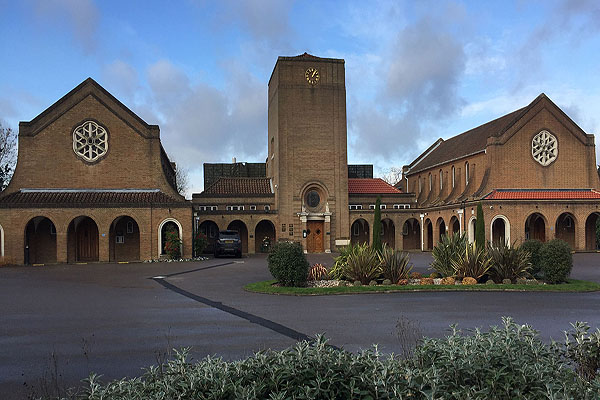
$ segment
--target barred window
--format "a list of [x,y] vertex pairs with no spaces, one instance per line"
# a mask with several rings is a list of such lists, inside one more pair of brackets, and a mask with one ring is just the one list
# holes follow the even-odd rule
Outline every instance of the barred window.
[[88,162],[93,162],[104,156],[108,150],[108,134],[105,128],[104,128],[93,121],[87,121],[74,129],[73,134],[73,150],[77,156]]

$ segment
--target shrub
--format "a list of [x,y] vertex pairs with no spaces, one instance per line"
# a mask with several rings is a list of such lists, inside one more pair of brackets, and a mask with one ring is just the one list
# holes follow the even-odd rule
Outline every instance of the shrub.
[[322,280],[327,279],[328,275],[328,272],[325,266],[321,264],[317,263],[312,266],[309,270],[307,279],[310,281]]
[[441,284],[444,285],[455,285],[455,278],[451,277],[444,277],[446,278],[442,278]]
[[206,236],[206,235],[201,232],[199,232],[194,239],[194,250],[196,257],[197,257],[204,253],[204,252],[208,245],[208,240]]
[[352,252],[348,255],[347,262],[343,270],[343,275],[352,280],[359,281],[364,285],[369,284],[370,281],[376,279],[381,273],[381,269],[378,254],[374,249],[366,244],[356,245]]
[[540,251],[540,261],[541,267],[545,280],[550,283],[558,283],[565,282],[570,274],[572,267],[572,256],[570,246],[565,242],[559,239],[555,239],[548,242],[544,243]]
[[329,276],[333,279],[339,279],[339,280],[348,278],[343,275],[343,271],[347,263],[347,259],[349,254],[350,254],[355,250],[355,246],[350,245],[340,248],[340,255],[336,257],[333,266],[329,272]]
[[274,278],[283,286],[305,286],[308,274],[309,264],[303,251],[302,247],[299,243],[287,242],[277,242],[267,257],[269,270]]
[[467,244],[465,246],[465,252],[457,259],[452,262],[455,271],[455,275],[459,278],[467,277],[471,277],[477,280],[487,273],[491,266],[491,258],[488,256],[485,248],[480,248],[473,244]]
[[492,261],[492,266],[489,272],[494,279],[500,281],[504,279],[509,279],[513,280],[530,276],[529,271],[531,267],[530,258],[530,254],[520,248],[510,247],[503,241],[496,243],[488,245],[488,253]]
[[170,259],[179,259],[181,256],[181,245],[182,243],[179,237],[178,232],[173,230],[174,231],[167,231],[165,234],[165,252]]
[[477,284],[477,280],[474,278],[470,277],[466,277],[462,279],[462,284],[465,285],[473,285]]
[[433,261],[430,267],[433,269],[443,277],[454,276],[455,272],[452,261],[457,259],[464,253],[467,242],[467,237],[463,234],[454,234],[450,235],[442,235],[440,241],[432,250]]
[[530,258],[531,268],[530,273],[535,276],[538,275],[541,270],[540,250],[543,245],[542,241],[536,240],[527,240],[523,242],[519,248],[523,251],[530,253]]
[[433,285],[434,283],[434,282],[433,278],[421,278],[420,281],[420,285]]
[[409,254],[405,252],[397,251],[384,245],[381,252],[379,254],[379,258],[383,275],[385,279],[388,279],[393,282],[397,282],[401,279],[406,279],[412,269],[412,266],[408,264],[410,259]]
[[579,375],[584,379],[588,381],[594,380],[600,371],[600,328],[589,334],[590,326],[586,323],[582,322],[578,322],[571,324],[574,330],[565,331],[565,343],[560,349],[563,355],[574,368]]

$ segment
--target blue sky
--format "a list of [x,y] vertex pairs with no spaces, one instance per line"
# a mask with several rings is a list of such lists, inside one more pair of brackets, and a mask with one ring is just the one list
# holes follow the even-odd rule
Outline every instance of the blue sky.
[[377,173],[408,163],[439,137],[447,138],[528,104],[543,91],[588,133],[600,133],[600,2],[594,0],[554,1],[418,1],[300,1],[256,0],[184,1],[0,0],[0,42],[4,57],[0,65],[0,121],[16,130],[19,121],[33,118],[90,75],[147,122],[160,125],[163,145],[173,160],[190,171],[191,192],[202,191],[202,162],[265,161],[267,146],[267,82],[278,55],[299,55],[305,51],[318,56],[346,59],[346,73],[349,163],[374,163]]

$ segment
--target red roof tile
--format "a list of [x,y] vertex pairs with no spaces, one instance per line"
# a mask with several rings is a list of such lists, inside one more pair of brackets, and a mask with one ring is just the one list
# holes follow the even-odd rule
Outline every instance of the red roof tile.
[[152,205],[172,205],[177,206],[179,205],[190,206],[186,201],[177,200],[162,192],[158,191],[112,190],[39,190],[35,189],[33,190],[24,190],[6,195],[0,198],[0,208],[16,208],[45,206],[56,207],[111,207],[125,205],[132,207],[146,207]]
[[391,185],[384,181],[380,178],[370,178],[372,179],[364,178],[361,179],[357,178],[349,178],[348,181],[348,190],[349,194],[399,194],[403,192],[395,188]]
[[[223,195],[259,195],[268,196],[273,194],[271,187],[270,178],[257,178],[235,177],[222,177],[218,179],[201,193],[200,196]],[[195,194],[194,197],[198,197]]]
[[485,196],[484,199],[489,200],[573,200],[600,199],[600,192],[593,189],[497,189]]

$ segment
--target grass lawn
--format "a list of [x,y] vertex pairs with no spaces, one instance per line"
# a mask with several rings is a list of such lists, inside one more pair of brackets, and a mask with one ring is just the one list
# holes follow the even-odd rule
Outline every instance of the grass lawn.
[[551,285],[549,284],[544,285],[540,284],[536,285],[519,285],[515,284],[507,285],[502,284],[490,285],[483,284],[471,285],[408,285],[402,286],[398,285],[378,286],[347,286],[323,288],[291,287],[281,287],[273,286],[274,280],[270,280],[253,283],[244,286],[245,290],[252,292],[271,294],[290,295],[330,295],[339,294],[372,293],[407,292],[422,291],[525,291],[548,292],[583,292],[600,291],[600,284],[594,282],[572,279],[568,279],[567,283]]

